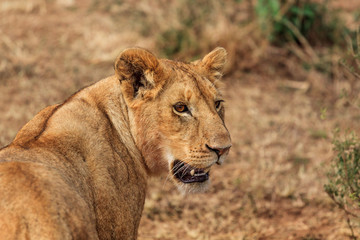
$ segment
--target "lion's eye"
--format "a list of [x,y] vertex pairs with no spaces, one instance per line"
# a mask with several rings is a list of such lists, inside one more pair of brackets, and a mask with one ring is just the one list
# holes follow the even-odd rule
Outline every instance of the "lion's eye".
[[182,103],[178,103],[173,106],[175,110],[176,111],[180,113],[183,113],[188,111],[188,107],[184,104]]
[[220,101],[215,101],[215,106],[217,110],[219,110],[221,106],[221,102],[222,104],[223,100],[218,100]]

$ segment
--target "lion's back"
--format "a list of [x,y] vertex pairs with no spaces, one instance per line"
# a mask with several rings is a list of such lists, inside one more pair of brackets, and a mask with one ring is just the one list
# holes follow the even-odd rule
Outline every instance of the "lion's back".
[[17,134],[13,142],[13,143],[17,143],[23,145],[39,136],[46,127],[48,119],[53,115],[60,105],[56,104],[57,105],[52,105],[47,107],[43,109],[31,120],[25,125],[23,126]]
[[[83,199],[65,182],[63,177],[60,172],[40,163],[28,161],[14,160],[10,161],[0,161],[0,168],[0,239],[69,239],[73,238],[80,239],[91,239],[91,236],[96,236],[94,220],[94,217],[89,215],[87,209],[89,207]],[[13,158],[20,155],[12,153]]]

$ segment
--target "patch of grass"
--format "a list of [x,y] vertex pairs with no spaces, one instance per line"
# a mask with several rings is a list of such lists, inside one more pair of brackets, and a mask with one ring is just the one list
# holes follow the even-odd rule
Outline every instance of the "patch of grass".
[[192,47],[196,49],[197,48],[197,44],[195,39],[194,38],[190,33],[190,32],[185,29],[170,29],[161,33],[158,38],[157,43],[157,44],[162,51],[163,55],[167,56],[165,57],[170,57],[178,54],[184,51],[184,49],[188,49]]
[[346,214],[349,227],[352,233],[352,238],[356,239],[351,222],[351,218],[360,219],[360,139],[353,133],[349,133],[343,141],[337,136],[333,142],[334,146],[334,150],[338,153],[333,160],[333,165],[328,174],[328,183],[324,187],[325,191],[330,197]]
[[340,64],[343,66],[352,74],[357,78],[360,78],[360,39],[359,28],[355,36],[353,35],[347,35],[348,49],[346,53],[342,59],[340,59]]
[[243,182],[241,178],[237,177],[239,178],[234,179],[233,181],[233,185],[238,186],[240,186],[242,183]]
[[316,139],[327,139],[328,137],[328,135],[326,131],[319,129],[312,129],[311,128],[310,133],[311,138]]
[[[228,9],[229,5],[236,5],[236,2],[224,3],[211,0],[212,1],[200,0],[202,1],[182,0],[176,5],[176,10],[172,16],[174,19],[172,20],[173,24],[161,28],[156,39],[156,47],[164,57],[171,58],[176,58],[181,57],[184,53],[191,55],[195,58],[202,55],[209,47],[209,45],[213,45],[208,41],[211,39],[208,35],[207,28],[210,25],[216,26],[216,21],[219,16],[227,18],[225,11]],[[228,24],[231,25],[230,21]]]
[[310,160],[309,158],[301,155],[294,155],[292,156],[288,159],[293,165],[295,169],[298,169],[303,166],[305,167],[306,166],[309,164]]

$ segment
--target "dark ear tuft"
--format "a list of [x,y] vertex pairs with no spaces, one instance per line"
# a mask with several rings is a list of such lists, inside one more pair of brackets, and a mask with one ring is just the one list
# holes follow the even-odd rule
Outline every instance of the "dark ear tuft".
[[145,71],[149,71],[154,72],[157,68],[159,64],[158,60],[152,53],[147,50],[140,48],[129,48],[120,53],[115,62],[115,71],[120,80],[126,80],[130,78],[135,74],[140,74]]
[[125,97],[130,101],[131,100],[139,95],[144,95],[146,91],[155,88],[163,79],[163,71],[161,67],[158,59],[152,53],[147,50],[140,48],[129,48],[120,53],[115,62],[114,69],[115,67],[115,73],[117,77],[120,81],[122,86]]

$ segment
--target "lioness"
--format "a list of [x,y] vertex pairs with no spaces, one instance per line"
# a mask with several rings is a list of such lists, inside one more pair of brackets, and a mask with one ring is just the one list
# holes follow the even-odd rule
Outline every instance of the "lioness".
[[79,91],[60,104],[47,107],[41,111],[19,131],[13,142],[0,151],[0,240],[11,239],[136,239],[141,214],[143,209],[148,177],[166,171],[178,187],[185,192],[202,192],[209,185],[209,172],[212,165],[223,163],[231,145],[229,133],[224,124],[223,98],[219,91],[218,86],[226,59],[226,51],[222,48],[217,48],[202,59],[192,63],[186,63],[156,58],[153,54],[146,50],[138,48],[130,48],[120,53],[115,63],[115,74]]

